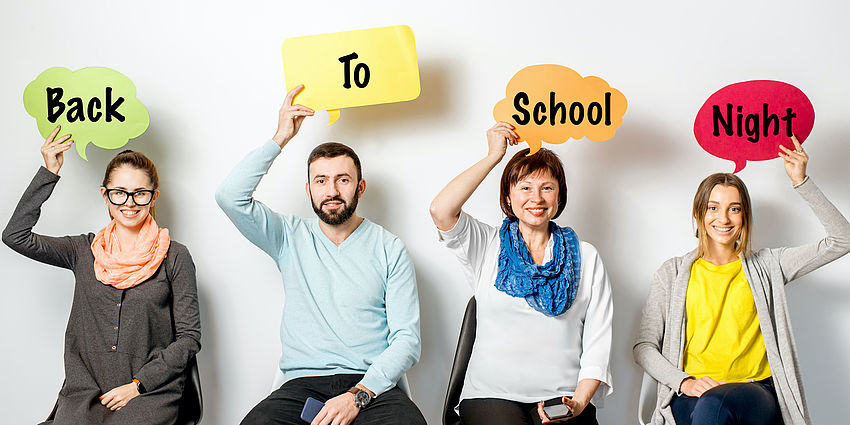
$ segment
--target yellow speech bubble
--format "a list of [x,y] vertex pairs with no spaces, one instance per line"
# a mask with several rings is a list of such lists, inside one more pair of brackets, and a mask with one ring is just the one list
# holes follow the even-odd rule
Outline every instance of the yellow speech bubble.
[[329,126],[340,117],[339,109],[344,108],[414,100],[420,93],[420,80],[413,32],[407,25],[385,27],[292,38],[285,40],[282,46],[282,53],[287,91],[302,83],[306,86],[295,98],[293,103],[301,104],[315,110],[327,110],[330,117]]
[[90,143],[105,149],[114,149],[122,147],[131,139],[140,136],[149,126],[149,114],[145,107],[136,97],[136,88],[130,79],[117,71],[103,67],[88,67],[75,71],[62,67],[53,67],[44,71],[25,88],[23,99],[27,112],[36,119],[39,132],[43,137],[47,137],[57,125],[61,125],[63,132],[72,134],[75,141],[78,154],[86,160],[86,146]]
[[525,67],[512,77],[506,89],[506,96],[497,103],[493,111],[494,119],[514,125],[520,141],[528,142],[531,154],[537,153],[543,143],[559,144],[571,139],[587,138],[594,141],[604,141],[613,137],[616,130],[622,123],[628,104],[623,94],[609,85],[605,80],[595,76],[583,77],[573,70],[560,65],[546,64]]

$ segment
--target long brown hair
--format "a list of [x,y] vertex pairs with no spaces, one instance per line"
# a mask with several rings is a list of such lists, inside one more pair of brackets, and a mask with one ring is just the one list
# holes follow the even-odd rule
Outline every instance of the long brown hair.
[[739,177],[729,173],[716,173],[707,177],[700,183],[693,200],[692,216],[696,223],[696,236],[698,240],[698,256],[706,255],[708,239],[704,222],[711,192],[717,185],[736,188],[741,198],[741,210],[743,215],[741,232],[735,246],[736,255],[748,256],[751,252],[752,214],[751,201],[745,184]]
[[[147,175],[152,185],[153,190],[158,190],[159,182],[157,170],[153,162],[148,157],[141,153],[130,150],[124,150],[115,156],[107,165],[102,185],[106,189],[112,174],[116,169],[126,165],[127,166],[144,171]],[[155,208],[152,201],[150,208],[150,214],[155,220]]]

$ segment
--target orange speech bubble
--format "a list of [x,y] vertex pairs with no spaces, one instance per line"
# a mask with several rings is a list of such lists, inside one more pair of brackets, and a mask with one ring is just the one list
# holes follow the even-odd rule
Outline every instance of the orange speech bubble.
[[587,138],[594,141],[604,141],[612,138],[616,130],[622,123],[628,104],[623,94],[609,85],[605,80],[595,76],[583,77],[571,69],[560,65],[546,64],[529,66],[516,73],[511,79],[506,89],[506,96],[497,103],[493,111],[494,119],[514,124],[520,141],[528,142],[531,154],[536,153],[544,143],[559,144],[571,139]]

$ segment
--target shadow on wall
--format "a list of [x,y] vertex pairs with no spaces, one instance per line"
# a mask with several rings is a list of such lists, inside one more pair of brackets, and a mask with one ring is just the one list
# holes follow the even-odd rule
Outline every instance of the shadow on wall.
[[343,109],[340,120],[330,126],[329,137],[333,140],[359,140],[368,141],[370,133],[374,130],[378,130],[383,133],[390,132],[398,132],[402,134],[409,132],[412,125],[423,125],[427,123],[442,122],[451,116],[452,92],[447,80],[447,76],[452,75],[448,65],[437,60],[431,60],[420,64],[420,96],[412,101]]
[[[813,176],[817,177],[818,181],[846,182],[848,178],[848,158],[850,158],[850,131],[845,127],[840,128],[832,127],[828,127],[820,129],[819,133],[813,136],[812,142],[818,145],[814,148],[810,148],[805,144],[802,146],[808,151],[814,150],[815,157],[810,159],[808,170],[812,172]],[[845,215],[850,214],[850,211],[842,211]]]
[[[842,314],[850,303],[850,294],[846,289],[846,282],[832,282],[827,285],[823,280],[811,279],[804,277],[802,281],[792,283],[788,287],[787,295],[791,309],[792,320],[808,407],[814,423],[835,424],[847,421],[840,410],[832,408],[836,400],[847,400],[850,396],[850,391],[846,386],[836,384],[850,380],[850,364],[844,358],[840,358],[835,354],[848,352],[847,331],[846,326],[847,314]],[[846,265],[849,261],[845,258],[840,260]]]
[[[602,142],[595,142],[586,140],[565,142],[565,144],[581,144],[562,148],[556,145],[543,145],[557,150],[564,163],[570,188],[582,187],[580,199],[569,198],[565,211],[571,223],[561,223],[572,226],[574,222],[590,240],[596,241],[606,248],[622,247],[629,249],[634,248],[622,243],[622,233],[619,226],[626,230],[634,223],[618,223],[615,219],[627,206],[623,204],[629,200],[611,195],[624,189],[629,192],[643,192],[658,185],[675,165],[675,159],[684,157],[685,144],[664,133],[663,128],[649,125],[652,121],[633,116],[618,131],[614,139]],[[577,168],[583,169],[582,173],[570,172]],[[648,223],[659,226],[663,223]]]
[[[452,306],[444,305],[439,308],[433,308],[441,302],[437,288],[446,285],[437,283],[445,278],[445,274],[438,273],[425,267],[417,267],[418,290],[420,298],[420,324],[422,344],[422,356],[419,363],[407,374],[412,388],[413,399],[426,418],[428,423],[440,423],[440,418],[450,374],[457,337],[460,329],[460,317],[463,312],[463,306],[471,294],[465,281],[451,282],[457,286],[457,301]],[[431,391],[416,391],[417,388],[432,389]],[[439,330],[450,330],[448,336]],[[439,350],[440,346],[447,350]],[[446,266],[456,266],[454,263]]]

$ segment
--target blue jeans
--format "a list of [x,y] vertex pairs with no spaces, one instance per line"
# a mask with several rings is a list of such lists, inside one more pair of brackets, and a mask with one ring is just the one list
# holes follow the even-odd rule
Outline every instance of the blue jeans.
[[724,384],[710,389],[697,398],[683,395],[674,397],[671,402],[672,412],[677,425],[773,425],[782,424],[781,416],[774,388],[768,379],[756,382]]

